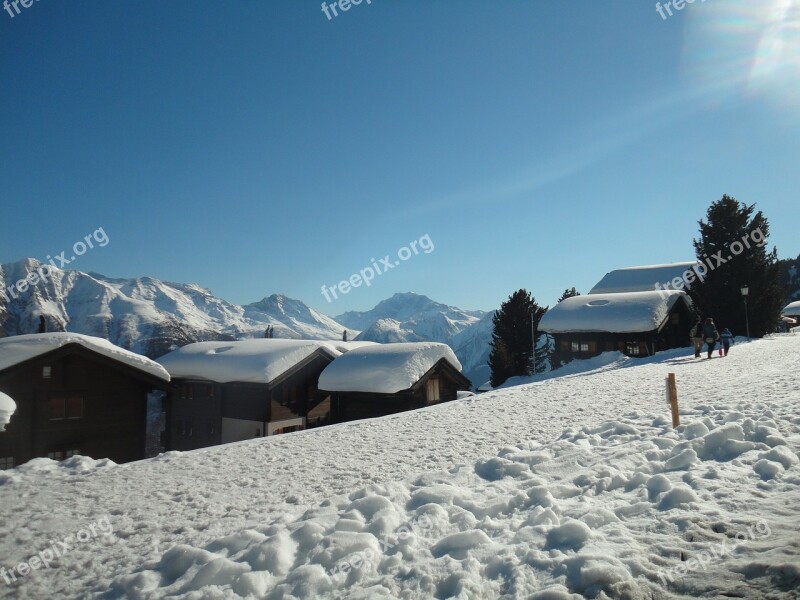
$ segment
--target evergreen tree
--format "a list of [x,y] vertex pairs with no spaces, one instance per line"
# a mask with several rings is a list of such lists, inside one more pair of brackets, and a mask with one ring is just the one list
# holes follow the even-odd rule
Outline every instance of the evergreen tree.
[[[532,324],[538,329],[538,323],[548,308],[541,308],[526,290],[521,289],[510,296],[493,317],[493,330],[489,363],[491,374],[490,382],[493,387],[497,387],[506,381],[509,377],[521,375],[530,375],[533,352],[533,333]],[[536,372],[544,372],[549,356],[549,350],[547,345],[541,348],[537,342],[536,362]],[[537,341],[541,335],[537,330]]]
[[755,204],[748,206],[725,194],[722,199],[711,204],[706,215],[707,221],[699,220],[700,239],[693,240],[697,258],[703,265],[697,270],[706,271],[703,277],[692,283],[689,292],[698,313],[704,317],[713,317],[718,328],[727,327],[736,335],[744,335],[746,331],[745,303],[740,291],[743,286],[749,286],[748,307],[750,336],[760,337],[776,329],[786,292],[781,282],[776,248],[769,252],[766,247],[769,234],[769,223],[761,211],[755,212]]
[[566,299],[571,297],[580,296],[575,287],[565,289],[565,290],[562,294],[558,300],[558,304],[559,303]]

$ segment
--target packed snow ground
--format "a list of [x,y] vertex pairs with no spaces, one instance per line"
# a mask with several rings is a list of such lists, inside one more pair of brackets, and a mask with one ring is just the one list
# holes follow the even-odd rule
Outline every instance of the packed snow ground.
[[[800,335],[785,335],[733,347],[730,357],[694,360],[686,349],[639,361],[619,358],[592,371],[493,392],[410,413],[159,458],[121,466],[79,458],[57,465],[43,458],[0,476],[0,566],[8,569],[68,539],[71,550],[50,564],[0,588],[2,597],[199,598],[267,597],[440,598],[569,598],[576,597],[653,598],[715,597],[796,598],[800,587],[800,384]],[[664,375],[676,372],[684,425],[672,431],[664,394]]]

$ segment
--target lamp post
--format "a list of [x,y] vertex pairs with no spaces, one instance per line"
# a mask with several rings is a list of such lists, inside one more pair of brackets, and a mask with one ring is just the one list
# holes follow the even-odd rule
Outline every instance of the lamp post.
[[743,285],[740,290],[744,301],[745,306],[746,328],[746,332],[748,340],[750,339],[749,320],[748,308],[747,301],[749,293],[749,285]]
[[536,373],[536,360],[535,349],[536,351],[535,344],[535,325],[534,314],[535,313],[531,312],[531,320],[532,342],[532,347],[533,369],[533,375],[537,374]]

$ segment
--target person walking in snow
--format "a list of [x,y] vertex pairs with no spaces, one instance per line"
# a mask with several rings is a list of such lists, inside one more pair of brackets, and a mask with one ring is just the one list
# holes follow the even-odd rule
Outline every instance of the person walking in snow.
[[697,321],[690,331],[689,335],[694,346],[695,358],[700,358],[703,344],[703,325],[701,317],[698,315]]
[[703,338],[708,348],[707,358],[711,358],[717,341],[720,339],[720,335],[717,330],[712,318],[708,317],[705,322],[702,329]]
[[734,343],[734,337],[728,328],[724,328],[720,335],[721,342],[722,346],[720,349],[720,356],[727,356],[729,351],[730,345]]

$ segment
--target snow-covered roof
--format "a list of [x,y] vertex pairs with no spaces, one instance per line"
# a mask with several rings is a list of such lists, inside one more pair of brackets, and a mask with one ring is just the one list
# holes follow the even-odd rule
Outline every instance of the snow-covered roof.
[[146,357],[114,345],[106,339],[69,332],[51,332],[49,333],[31,334],[8,337],[0,339],[0,371],[4,370],[15,365],[70,344],[76,344],[90,350],[160,379],[168,382],[170,378],[169,374],[162,366]]
[[589,294],[640,292],[656,290],[657,283],[663,286],[677,277],[681,278],[685,272],[698,264],[696,261],[632,267],[617,269],[608,273],[590,290]]
[[333,342],[327,341],[259,338],[229,342],[216,341],[192,343],[176,350],[158,359],[173,378],[192,379],[201,379],[222,383],[237,382],[260,383],[270,383],[320,349],[334,359],[342,353],[340,349],[353,342]]
[[782,315],[793,316],[800,315],[800,301],[796,301],[787,305],[782,311]]
[[4,431],[5,427],[10,421],[10,419],[16,410],[16,404],[13,399],[4,393],[0,392],[0,432]]
[[319,389],[334,392],[356,392],[390,394],[409,389],[440,360],[444,359],[460,372],[462,367],[451,348],[445,344],[434,342],[409,342],[405,343],[381,344],[357,348],[339,357],[326,367],[319,378]]
[[545,313],[539,324],[539,330],[551,333],[596,332],[629,333],[654,331],[661,327],[675,303],[686,296],[685,292],[672,291],[650,292],[641,292],[596,294],[567,298]]

